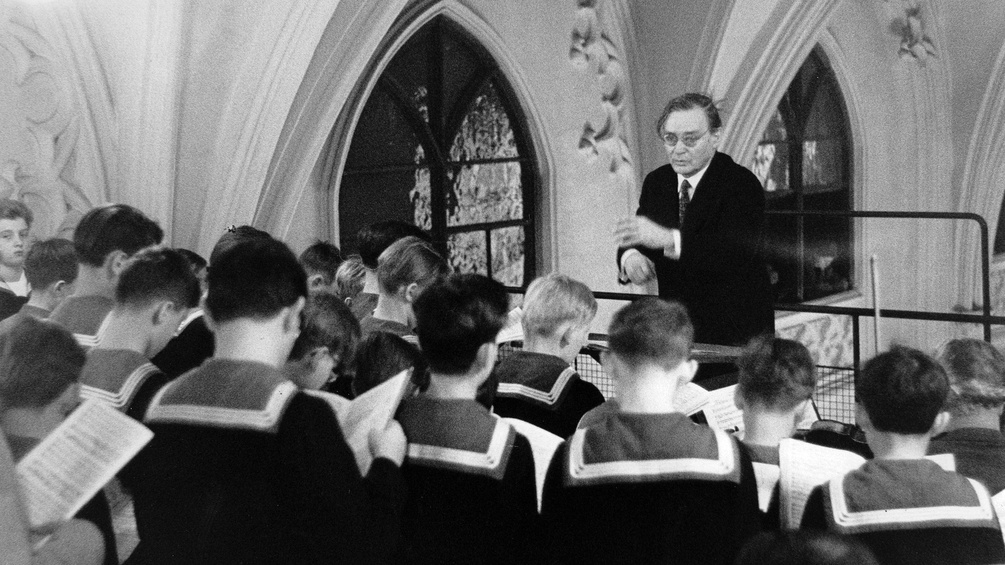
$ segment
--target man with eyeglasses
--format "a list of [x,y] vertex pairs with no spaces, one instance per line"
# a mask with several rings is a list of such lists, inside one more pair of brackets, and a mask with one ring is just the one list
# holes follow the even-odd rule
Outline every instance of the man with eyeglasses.
[[619,220],[614,234],[619,247],[617,258],[622,283],[646,284],[656,277],[660,296],[678,300],[685,304],[694,322],[696,342],[732,345],[741,345],[755,335],[773,331],[773,308],[768,272],[762,256],[765,199],[761,185],[753,173],[717,150],[721,139],[722,120],[712,99],[702,94],[689,93],[671,99],[656,125],[671,163],[650,172],[645,178],[636,216]]

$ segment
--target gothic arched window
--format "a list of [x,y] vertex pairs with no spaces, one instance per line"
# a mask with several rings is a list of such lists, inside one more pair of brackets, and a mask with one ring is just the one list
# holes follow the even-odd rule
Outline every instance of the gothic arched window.
[[418,30],[396,53],[376,83],[355,128],[342,177],[339,197],[340,239],[344,248],[354,250],[357,230],[373,222],[390,219],[406,220],[426,229],[456,272],[474,272],[488,275],[509,286],[521,287],[535,276],[535,194],[537,175],[523,119],[509,85],[491,57],[456,25],[440,16]]
[[[792,81],[763,135],[755,155],[755,172],[765,188],[768,210],[806,210],[847,211],[852,209],[851,162],[851,134],[844,102],[836,78],[820,49],[816,48],[810,54]],[[799,302],[818,299],[850,290],[853,286],[853,231],[849,218],[776,216],[769,215],[766,222],[768,256],[776,302]]]

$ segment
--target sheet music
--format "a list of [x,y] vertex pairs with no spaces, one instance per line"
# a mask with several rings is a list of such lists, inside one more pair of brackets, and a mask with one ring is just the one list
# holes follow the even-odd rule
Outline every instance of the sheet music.
[[544,484],[550,462],[555,452],[564,439],[537,426],[524,421],[513,418],[501,418],[513,426],[516,431],[526,436],[531,445],[535,466],[538,508],[540,512]]
[[774,490],[780,479],[780,467],[776,465],[757,462],[752,463],[757,486],[759,507],[762,512],[767,512],[769,507]]
[[153,437],[153,433],[137,421],[98,401],[88,400],[83,403],[55,430],[25,456],[17,465],[17,476],[23,491],[30,524],[34,527],[69,519],[101,489]]
[[522,325],[522,308],[516,307],[508,313],[504,327],[500,331],[496,338],[496,343],[499,344],[514,341],[522,341],[524,337]]
[[731,386],[715,390],[709,392],[709,401],[703,410],[710,427],[730,432],[736,431],[740,432],[744,431],[743,412],[735,405],[735,398],[736,384]]
[[692,382],[688,382],[683,386],[677,388],[673,403],[674,409],[687,415],[691,415],[703,409],[709,402],[709,392],[700,386]]
[[779,445],[780,467],[780,490],[781,524],[783,528],[794,529],[799,528],[808,498],[813,488],[860,466],[865,462],[864,458],[849,451],[824,447],[793,439],[783,439]]
[[410,368],[397,375],[350,401],[334,394],[321,391],[304,391],[311,395],[323,399],[331,405],[335,412],[346,441],[353,452],[362,476],[366,476],[372,463],[373,456],[369,443],[370,430],[383,430],[393,417],[397,410],[409,382]]

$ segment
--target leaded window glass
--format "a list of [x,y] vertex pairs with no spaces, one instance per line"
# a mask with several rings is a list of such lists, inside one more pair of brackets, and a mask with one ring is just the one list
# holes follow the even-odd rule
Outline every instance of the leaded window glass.
[[[847,211],[853,207],[850,176],[851,137],[843,99],[836,78],[818,47],[809,56],[797,73],[765,130],[754,156],[754,171],[764,186],[768,210],[796,210]],[[773,216],[769,214],[766,223],[769,264],[777,302],[799,302],[818,299],[849,290],[853,287],[852,223],[848,218],[820,217]]]
[[342,179],[339,203],[341,242],[345,249],[354,250],[357,230],[371,223],[389,218],[412,222],[428,231],[455,271],[486,274],[509,286],[521,287],[534,278],[534,202],[536,174],[523,120],[507,82],[490,56],[458,27],[441,16],[426,24],[400,48],[379,78],[363,110],[351,142]]

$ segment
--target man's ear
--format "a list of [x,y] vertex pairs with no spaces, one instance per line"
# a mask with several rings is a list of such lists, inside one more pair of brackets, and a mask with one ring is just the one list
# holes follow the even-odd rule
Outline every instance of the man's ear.
[[301,295],[293,305],[285,309],[285,314],[283,317],[283,330],[288,333],[293,332],[299,334],[301,327],[301,314],[306,301]]
[[419,285],[414,282],[406,286],[403,291],[403,299],[409,303],[413,303],[415,299],[416,299],[420,292]]
[[478,350],[476,356],[476,362],[482,370],[486,369],[486,376],[494,367],[498,353],[498,346],[493,342],[486,342],[481,345]]
[[929,433],[933,437],[938,435],[944,432],[948,426],[951,420],[951,414],[947,411],[942,411],[937,414]]
[[874,430],[874,428],[866,410],[861,403],[855,403],[855,421],[857,425],[867,432]]
[[307,279],[307,284],[309,291],[315,291],[325,286],[324,277],[320,274],[310,275]]
[[128,265],[130,256],[121,250],[115,250],[106,255],[103,267],[109,280],[116,280]]
[[175,303],[165,300],[155,304],[151,314],[151,321],[154,326],[158,326],[166,322],[176,310]]
[[741,410],[741,411],[745,409],[745,402],[743,397],[740,391],[740,387],[738,385],[734,390],[734,403],[737,408]]
[[682,362],[679,366],[680,370],[678,378],[678,386],[681,386],[692,381],[698,369],[698,362],[693,359],[689,359]]

